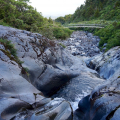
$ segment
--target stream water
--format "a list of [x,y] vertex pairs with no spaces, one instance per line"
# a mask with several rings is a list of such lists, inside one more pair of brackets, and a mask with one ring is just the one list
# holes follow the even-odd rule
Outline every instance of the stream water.
[[61,41],[59,42],[65,45],[67,50],[72,54],[78,58],[75,59],[78,59],[83,62],[84,66],[84,67],[86,70],[87,71],[82,71],[80,72],[78,77],[72,79],[63,87],[55,94],[51,97],[54,98],[63,98],[71,103],[71,105],[74,111],[78,108],[78,103],[81,99],[89,94],[96,85],[100,84],[103,80],[104,79],[100,79],[98,74],[94,72],[97,72],[86,67],[85,60],[96,55],[100,54],[100,51],[98,47],[99,38],[96,36],[94,36],[90,33],[85,32],[81,31],[76,31],[78,32],[74,32],[68,40],[65,41]]

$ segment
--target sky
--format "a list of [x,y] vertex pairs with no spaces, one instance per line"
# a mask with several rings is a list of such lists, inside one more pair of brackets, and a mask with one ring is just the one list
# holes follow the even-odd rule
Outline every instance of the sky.
[[77,8],[78,6],[79,8],[82,3],[83,5],[85,0],[70,0],[72,1],[68,0],[30,0],[31,3],[30,3],[33,7],[37,9],[37,11],[42,13],[43,16],[49,18],[50,16],[53,20],[54,19],[58,17],[63,16],[70,14],[73,14]]

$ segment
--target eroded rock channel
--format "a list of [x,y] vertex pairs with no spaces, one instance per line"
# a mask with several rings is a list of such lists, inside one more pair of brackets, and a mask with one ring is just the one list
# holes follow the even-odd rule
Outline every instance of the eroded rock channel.
[[[82,31],[75,31],[77,32],[73,32],[73,33],[70,38],[69,38],[65,41],[59,41],[59,44],[64,47],[65,45],[65,50],[70,53],[72,54],[71,59],[73,59],[74,63],[72,67],[70,69],[74,70],[74,72],[78,72],[78,76],[74,78],[73,78],[61,89],[56,94],[51,97],[55,98],[53,97],[58,97],[63,98],[71,103],[72,106],[74,111],[78,108],[78,103],[80,100],[82,98],[86,96],[90,93],[93,88],[99,84],[104,81],[104,80],[100,78],[99,73],[94,70],[90,69],[86,66],[86,62],[88,62],[90,58],[91,58],[96,55],[101,54],[102,54],[99,49],[98,46],[99,41],[100,41],[99,37],[95,36],[94,37],[92,33],[90,33]],[[66,73],[67,71],[68,73],[67,69],[66,67]]]
[[[118,113],[120,108],[119,96],[120,70],[120,48],[119,46],[112,49],[105,53],[101,53],[98,47],[98,43],[100,39],[96,36],[94,36],[90,33],[78,31],[73,33],[69,39],[65,41],[53,41],[46,38],[40,34],[36,33],[32,33],[24,30],[20,30],[13,28],[9,27],[5,27],[0,25],[0,89],[0,120],[74,120],[111,120],[116,120],[120,117]],[[18,49],[16,54],[15,49]],[[14,46],[10,44],[14,44]]]

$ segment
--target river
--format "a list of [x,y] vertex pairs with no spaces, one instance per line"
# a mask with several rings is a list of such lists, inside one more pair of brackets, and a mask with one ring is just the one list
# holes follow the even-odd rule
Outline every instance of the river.
[[101,53],[98,47],[99,39],[100,41],[99,37],[95,36],[94,37],[92,33],[90,33],[82,31],[75,31],[77,32],[73,32],[73,35],[72,33],[71,37],[64,41],[58,41],[62,44],[66,46],[66,48],[72,55],[78,57],[73,59],[77,59],[80,64],[80,61],[83,66],[82,66],[78,64],[81,68],[81,70],[78,77],[72,79],[64,86],[55,94],[51,97],[54,98],[63,98],[71,103],[73,110],[74,112],[78,107],[78,102],[84,97],[91,93],[92,89],[99,84],[104,81],[104,80],[100,78],[98,73],[95,71],[87,67],[85,62],[92,57],[93,57],[96,55],[101,54]]

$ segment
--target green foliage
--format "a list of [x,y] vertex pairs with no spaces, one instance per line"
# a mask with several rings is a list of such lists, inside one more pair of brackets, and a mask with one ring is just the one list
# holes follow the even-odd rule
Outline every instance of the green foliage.
[[53,27],[55,27],[51,24],[45,24],[42,28],[41,26],[41,31],[42,35],[43,35],[50,39],[53,39],[53,35],[54,37],[53,32]]
[[71,18],[70,16],[69,20],[65,21],[65,17],[60,18],[62,17],[60,17],[56,19],[57,22],[61,22],[63,24],[73,22],[75,23],[81,21],[89,21],[95,19],[111,20],[118,20],[119,22],[120,18],[120,0],[86,0],[84,5],[82,5],[76,9],[76,10],[72,16],[71,14]]
[[107,44],[106,48],[107,46],[107,50],[111,48],[116,46],[120,46],[120,22],[113,22],[113,23],[107,26],[103,29],[101,29],[95,32],[95,36],[96,35],[100,36],[101,40],[99,43],[99,47],[101,47],[105,44],[103,43],[107,43]]
[[37,25],[36,24],[32,24],[31,27],[30,31],[33,32],[37,32],[39,29]]
[[23,20],[17,19],[15,19],[12,25],[13,26],[17,28],[21,28],[23,25]]
[[[106,50],[108,50],[113,47],[118,46],[120,46],[120,22],[115,21],[111,22],[113,21],[104,21],[101,23],[105,23],[107,25],[106,27],[101,29],[95,28],[70,28],[73,30],[80,30],[87,31],[91,32],[100,37],[100,39],[101,39],[99,43],[99,46],[102,50],[104,43],[107,43]],[[88,21],[89,24],[94,22],[96,21]],[[81,23],[84,23],[84,25],[87,21],[83,22],[79,22]]]
[[94,16],[95,18],[99,17],[99,13],[100,15],[99,11],[100,12],[98,8],[96,11],[95,9]]
[[53,19],[52,21],[51,17],[49,17],[48,22],[51,24],[53,24]]
[[64,48],[66,48],[66,46],[64,44],[60,43],[58,44]]
[[[54,22],[53,21],[50,17],[49,19],[43,17],[41,13],[37,12],[37,10],[32,7],[33,6],[28,5],[29,0],[0,0],[0,24],[3,25],[8,26],[8,25],[16,28],[28,30],[28,31],[41,33],[47,37],[51,39],[53,39],[56,35],[53,34],[54,27],[55,28],[61,27],[62,26]],[[69,31],[67,31],[66,35],[64,35],[65,37],[63,38],[68,37]],[[69,16],[66,16],[66,20],[67,18]],[[61,34],[62,36],[60,37],[63,37],[63,34]]]
[[59,23],[63,24],[65,23],[65,21],[64,17],[60,17],[54,20],[57,22],[61,22]]
[[89,24],[99,24],[99,26],[104,26],[106,27],[101,29],[91,28],[72,28],[70,29],[81,30],[92,32],[96,35],[100,37],[101,39],[99,43],[99,46],[102,50],[104,43],[107,43],[107,47],[106,45],[107,50],[115,46],[120,46],[120,12],[120,0],[86,0],[85,4],[83,5],[82,5],[76,9],[75,13],[71,16],[70,21],[71,23],[68,25],[72,26],[80,24],[84,24],[89,26]]
[[10,25],[4,22],[2,21],[4,20],[0,20],[0,25],[7,26],[8,26]]
[[5,50],[1,49],[1,51],[3,51],[10,59],[15,61],[16,62],[21,66],[21,65],[23,62],[22,60],[21,62],[17,56],[17,51],[14,46],[14,44],[10,43],[12,42],[5,39],[0,39],[0,44],[3,44],[5,48]]
[[70,36],[70,35],[73,31],[67,28],[58,27],[54,27],[56,28],[53,28],[53,35],[58,39],[65,39]]
[[94,24],[96,24],[94,25],[98,24],[102,26],[105,26],[110,24],[114,22],[115,21],[112,21],[108,20],[110,21],[106,20],[100,20],[92,19],[94,20],[86,21],[80,21],[76,23],[72,23],[68,24],[71,26],[72,25],[80,24],[84,25],[82,24],[87,25],[91,24],[89,25]]
[[26,67],[22,67],[22,69],[21,73],[27,75],[29,78],[29,74],[30,75],[28,71],[30,70]]
[[4,45],[6,49],[10,51],[10,52],[15,58],[17,55],[17,50],[13,47],[15,46],[11,43],[12,42],[4,39],[0,39],[0,43]]
[[55,19],[55,22],[58,22],[62,24],[69,23],[70,23],[70,20],[72,15],[70,14],[68,15],[63,16],[65,17],[57,17],[59,18]]

